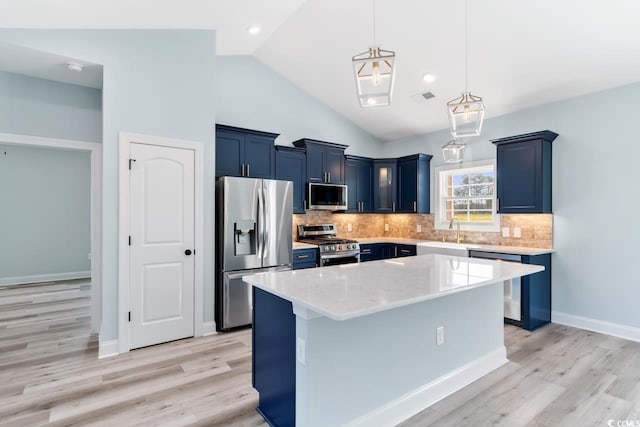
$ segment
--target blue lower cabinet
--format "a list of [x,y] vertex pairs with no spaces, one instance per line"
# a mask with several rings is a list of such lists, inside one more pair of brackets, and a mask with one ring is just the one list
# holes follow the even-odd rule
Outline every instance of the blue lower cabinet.
[[313,268],[317,267],[318,250],[314,248],[308,249],[298,249],[293,251],[293,269],[296,270],[300,269]]
[[522,256],[522,263],[527,264],[538,265],[546,267],[544,271],[523,277],[521,284],[521,293],[522,328],[532,331],[551,322],[551,254],[544,254],[533,256]]
[[416,256],[417,254],[417,249],[415,245],[400,244],[396,244],[395,247],[395,257],[399,257]]
[[252,339],[253,385],[259,394],[259,402],[257,410],[271,426],[288,427],[295,425],[295,391],[296,375],[295,342],[296,338],[295,321],[291,302],[285,300],[260,289],[253,287],[253,318]]
[[360,244],[360,261],[363,262],[372,261],[376,260],[381,259],[381,253],[380,248],[378,244]]

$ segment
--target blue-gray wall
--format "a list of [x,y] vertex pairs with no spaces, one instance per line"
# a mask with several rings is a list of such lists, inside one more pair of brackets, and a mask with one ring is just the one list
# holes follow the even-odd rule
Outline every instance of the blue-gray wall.
[[102,101],[101,90],[62,83],[0,71],[0,132],[5,133],[32,135],[46,137],[79,140],[89,142],[102,142]]
[[104,66],[103,93],[103,284],[101,341],[117,339],[118,333],[118,139],[121,131],[163,136],[205,142],[204,193],[204,252],[202,256],[204,267],[204,308],[205,320],[213,320],[213,290],[214,156],[215,88],[215,32],[202,30],[56,30],[0,29],[0,41],[85,60]]
[[88,152],[10,145],[4,145],[0,140],[0,284],[12,284],[66,277],[88,277],[90,266],[88,255],[90,251],[90,157]]
[[[635,221],[636,212],[640,211],[640,200],[637,196],[636,171],[640,150],[638,139],[638,113],[640,109],[640,82],[630,85],[537,107],[486,120],[481,136],[473,140],[468,147],[465,160],[470,161],[495,158],[495,148],[488,140],[502,137],[547,129],[557,132],[559,136],[553,144],[553,184],[554,246],[557,251],[553,256],[553,311],[640,329],[638,306],[640,299],[640,285],[635,270],[638,254],[637,243],[640,239],[640,229]],[[440,149],[450,138],[447,130],[432,133],[385,144],[385,154],[391,156],[420,152],[434,154],[432,166],[443,164]]]
[[216,119],[218,123],[272,132],[281,134],[276,143],[282,145],[291,145],[292,141],[305,137],[350,145],[346,153],[360,155],[377,156],[382,154],[382,142],[368,133],[270,68],[253,56],[219,56],[217,62],[216,89],[216,100],[217,104]]

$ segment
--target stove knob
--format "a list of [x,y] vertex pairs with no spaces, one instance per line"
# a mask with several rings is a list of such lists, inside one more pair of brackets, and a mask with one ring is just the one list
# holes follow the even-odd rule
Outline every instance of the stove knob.
[[343,250],[343,245],[338,245],[338,250],[341,251]]
[[356,244],[352,244],[350,247],[350,249],[356,249]]
[[330,249],[334,251],[336,250],[336,246],[335,245],[331,245]]

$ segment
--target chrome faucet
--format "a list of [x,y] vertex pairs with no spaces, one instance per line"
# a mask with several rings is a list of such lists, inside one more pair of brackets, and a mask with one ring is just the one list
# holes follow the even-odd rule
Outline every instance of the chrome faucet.
[[453,230],[453,226],[455,222],[457,227],[456,232],[456,240],[458,244],[461,242],[460,231],[460,222],[458,218],[454,216],[451,221],[449,225],[449,230]]

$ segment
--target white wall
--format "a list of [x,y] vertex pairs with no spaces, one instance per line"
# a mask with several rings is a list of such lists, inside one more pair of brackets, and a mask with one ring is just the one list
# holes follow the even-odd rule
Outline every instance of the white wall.
[[81,59],[104,66],[103,109],[103,321],[100,341],[117,339],[118,289],[118,132],[123,131],[205,142],[204,199],[204,251],[202,255],[204,267],[204,308],[205,320],[213,320],[213,285],[214,159],[215,121],[214,82],[216,77],[215,62],[215,32],[202,30],[56,30],[0,29],[0,41]]
[[217,61],[216,94],[217,109],[216,114],[217,123],[271,132],[280,134],[275,143],[282,145],[291,145],[292,141],[305,137],[348,145],[347,154],[352,154],[376,157],[382,154],[382,142],[368,133],[264,64],[258,59],[252,56],[218,56]]
[[0,141],[0,285],[16,284],[70,278],[89,277],[91,266],[88,256],[91,250],[90,219],[90,185],[91,181],[90,156],[88,152],[4,144]]
[[102,142],[102,97],[101,90],[97,89],[68,84],[0,71],[0,132],[85,141],[90,142]]
[[[640,104],[640,82],[630,85],[525,110],[485,121],[482,135],[471,142],[465,157],[466,161],[495,158],[495,148],[488,140],[502,137],[547,129],[560,134],[553,144],[553,184],[554,246],[557,251],[553,256],[553,311],[640,329],[640,317],[638,306],[640,291],[639,280],[635,273],[640,235],[640,227],[635,221],[640,208],[640,201],[638,197],[636,168],[640,153],[638,137]],[[385,144],[384,151],[388,157],[418,152],[433,154],[432,166],[443,164],[440,149],[451,137],[445,130]]]

